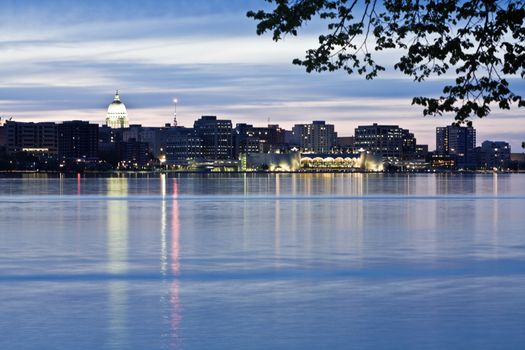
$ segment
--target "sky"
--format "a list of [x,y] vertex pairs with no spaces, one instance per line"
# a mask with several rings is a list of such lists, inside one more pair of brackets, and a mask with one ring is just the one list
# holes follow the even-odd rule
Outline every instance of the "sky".
[[[453,116],[423,117],[422,107],[410,105],[414,96],[433,96],[439,94],[445,81],[436,79],[417,84],[392,69],[398,52],[387,52],[377,55],[377,60],[387,66],[387,72],[372,82],[340,72],[307,74],[303,68],[290,64],[295,57],[303,57],[306,50],[315,45],[321,27],[314,23],[302,29],[298,37],[288,37],[275,44],[270,35],[256,36],[256,22],[246,17],[246,11],[269,7],[263,0],[250,0],[92,1],[0,0],[0,117],[21,121],[58,121],[80,119],[102,124],[109,104],[117,88],[128,110],[130,123],[148,126],[161,126],[173,120],[173,99],[178,98],[177,112],[179,125],[190,126],[202,115],[216,115],[220,118],[262,126],[270,122],[290,129],[294,124],[322,120],[335,124],[339,136],[352,136],[356,126],[374,123],[395,124],[413,131],[419,143],[429,144],[431,150],[435,144],[435,127],[447,125],[453,121]],[[524,109],[495,110],[488,118],[474,120],[479,144],[486,139],[510,141],[514,152],[521,152],[521,141],[525,140]],[[516,92],[525,95],[525,82],[516,81]]]

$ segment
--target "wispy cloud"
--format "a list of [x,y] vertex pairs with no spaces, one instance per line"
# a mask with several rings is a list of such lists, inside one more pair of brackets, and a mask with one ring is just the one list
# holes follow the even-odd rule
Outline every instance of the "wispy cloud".
[[[100,123],[104,121],[106,107],[111,101],[114,89],[120,89],[133,123],[161,125],[172,120],[172,97],[177,96],[180,101],[178,113],[183,124],[190,125],[202,114],[215,114],[239,122],[244,121],[261,125],[269,121],[289,127],[298,122],[321,119],[335,123],[340,134],[349,136],[357,125],[374,122],[398,124],[415,132],[419,141],[434,145],[434,127],[450,123],[451,118],[422,118],[420,107],[411,106],[411,97],[419,95],[438,95],[444,81],[435,79],[418,85],[392,71],[381,79],[370,82],[347,76],[341,72],[329,74],[306,74],[302,68],[291,65],[291,60],[302,55],[317,40],[308,27],[299,38],[290,37],[280,43],[274,43],[269,36],[256,37],[254,22],[244,16],[247,10],[266,6],[264,2],[256,0],[128,1],[121,0],[80,2],[27,0],[21,1],[0,1],[2,8],[0,20],[0,114],[26,120],[46,120],[85,119]],[[516,122],[521,116],[521,111],[496,111],[491,117],[476,124],[481,139],[506,136],[517,148],[520,134],[525,134],[525,126]],[[396,53],[381,53],[378,60],[390,66]],[[514,82],[518,91],[525,91],[523,80]]]

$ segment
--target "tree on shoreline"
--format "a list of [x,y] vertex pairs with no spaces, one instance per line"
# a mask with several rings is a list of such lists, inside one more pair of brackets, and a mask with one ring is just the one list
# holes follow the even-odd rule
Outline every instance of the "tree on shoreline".
[[511,90],[508,78],[516,76],[525,79],[525,0],[490,1],[486,0],[382,0],[264,0],[275,5],[272,11],[249,11],[246,15],[257,21],[257,34],[261,35],[268,31],[273,33],[273,40],[278,41],[287,35],[298,36],[298,30],[314,18],[327,22],[327,31],[319,36],[319,46],[307,51],[304,59],[294,59],[293,63],[305,67],[307,72],[317,72],[343,70],[350,74],[364,75],[366,79],[373,79],[385,68],[374,61],[373,52],[399,48],[404,52],[394,68],[420,82],[428,78],[453,72],[455,78],[452,83],[444,86],[440,97],[414,97],[412,103],[423,106],[423,114],[434,116],[453,112],[457,124],[472,124],[472,117],[486,117],[494,104],[503,109],[509,109],[511,105],[525,107],[525,98]]

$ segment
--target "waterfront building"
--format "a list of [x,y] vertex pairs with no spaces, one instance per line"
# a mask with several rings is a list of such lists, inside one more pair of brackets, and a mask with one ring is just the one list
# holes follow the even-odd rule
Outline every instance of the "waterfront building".
[[6,148],[5,147],[7,143],[7,130],[4,125],[0,125],[0,149]]
[[382,156],[384,158],[390,159],[395,161],[400,160],[409,160],[414,158],[416,153],[416,140],[413,134],[406,129],[401,128],[397,125],[379,125],[375,123],[374,124],[365,126],[359,126],[355,130],[355,149],[368,151],[373,154]]
[[285,136],[284,129],[279,128],[279,125],[273,124],[268,125],[268,127],[254,127],[253,125],[242,123],[236,125],[234,132],[234,146],[235,158],[238,158],[239,154],[244,153],[256,153],[261,152],[266,153],[280,151],[284,146],[284,140]]
[[505,165],[510,161],[511,152],[511,148],[508,142],[500,141],[487,141],[482,142],[481,149],[481,164],[478,165],[486,169],[494,168],[501,168]]
[[436,154],[441,155],[449,155],[455,158],[455,166],[458,168],[468,168],[476,166],[475,152],[476,142],[476,130],[471,127],[466,127],[454,125],[436,128]]
[[167,130],[166,149],[166,163],[169,165],[186,165],[192,162],[198,161],[203,158],[203,153],[202,140],[194,128],[174,127]]
[[250,171],[295,171],[299,170],[301,165],[299,152],[291,152],[289,153],[243,153],[240,158],[241,170],[246,171],[246,170]]
[[355,137],[353,136],[346,136],[344,137],[337,137],[336,141],[336,145],[340,153],[353,152],[355,147]]
[[331,152],[336,145],[337,134],[334,130],[334,125],[328,124],[324,121],[314,121],[310,124],[297,124],[293,127],[292,131],[294,139],[294,143],[298,145],[304,152],[311,152],[326,153]]
[[58,153],[61,158],[92,159],[98,157],[99,129],[98,124],[91,124],[86,121],[66,121],[61,124],[58,124]]
[[124,103],[120,99],[119,91],[117,90],[113,101],[108,107],[106,118],[106,125],[111,128],[126,128],[129,126],[129,122],[127,110]]
[[138,125],[130,125],[129,128],[122,129],[122,140],[127,142],[128,141],[134,139],[139,142],[147,143],[148,147],[148,151],[156,158],[158,159],[162,158],[165,154],[167,131],[172,127],[145,127]]
[[149,151],[149,147],[148,143],[144,142],[137,141],[136,139],[130,139],[126,141],[122,141],[118,143],[119,159],[121,163],[121,167],[126,168],[130,168],[134,169],[146,166],[151,159],[151,155]]
[[415,149],[415,154],[414,159],[422,160],[426,160],[429,156],[428,145],[424,145],[416,144]]
[[40,153],[52,155],[58,154],[58,147],[57,124],[50,122],[41,122],[37,123],[29,122],[25,122],[7,121],[3,127],[4,131],[4,140],[6,151],[10,154],[23,151],[31,153]]
[[218,160],[228,160],[233,159],[234,153],[232,127],[232,122],[229,120],[221,120],[214,116],[203,116],[194,122],[194,128],[202,143],[202,153],[204,158],[211,161]]

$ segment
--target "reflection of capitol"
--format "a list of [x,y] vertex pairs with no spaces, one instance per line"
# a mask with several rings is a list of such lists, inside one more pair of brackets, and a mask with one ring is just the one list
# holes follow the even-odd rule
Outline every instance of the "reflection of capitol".
[[[127,261],[128,257],[128,202],[126,197],[128,193],[128,178],[107,178],[107,242],[108,258],[107,269],[108,273],[116,275],[126,273],[128,269]],[[127,336],[126,331],[126,320],[127,316],[126,311],[127,296],[126,294],[127,282],[122,280],[118,281],[109,281],[109,288],[108,306],[109,314],[109,324],[108,329],[112,345],[119,348],[125,348]]]

